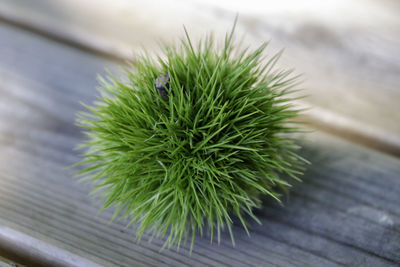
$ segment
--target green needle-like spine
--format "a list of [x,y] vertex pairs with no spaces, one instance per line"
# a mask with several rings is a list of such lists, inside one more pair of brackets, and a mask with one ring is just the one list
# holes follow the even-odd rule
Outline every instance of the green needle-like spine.
[[[298,149],[292,134],[300,131],[293,119],[300,113],[290,102],[294,99],[290,96],[297,79],[291,76],[291,71],[276,71],[274,66],[279,57],[279,53],[266,61],[264,55],[265,43],[254,51],[236,49],[233,44],[233,31],[226,36],[222,47],[214,44],[214,39],[210,36],[193,46],[188,34],[179,47],[165,46],[164,54],[154,59],[146,54],[137,58],[131,69],[126,69],[126,77],[122,80],[114,76],[102,80],[101,96],[92,106],[86,106],[89,111],[79,113],[78,124],[86,129],[87,139],[80,147],[86,149],[79,173],[95,184],[94,192],[104,200],[103,209],[115,206],[115,216],[125,219],[136,227],[138,240],[147,229],[157,236],[166,237],[166,246],[180,246],[182,240],[186,241],[191,237],[191,249],[196,232],[203,234],[204,229],[213,241],[215,230],[219,238],[221,229],[226,227],[233,237],[231,216],[237,216],[247,232],[246,216],[258,220],[253,213],[254,208],[260,207],[261,199],[264,195],[279,201],[281,193],[289,187],[290,179],[298,179],[305,161],[294,152]],[[155,88],[155,80],[162,74],[169,74],[169,87],[165,86],[167,97],[163,97]]]

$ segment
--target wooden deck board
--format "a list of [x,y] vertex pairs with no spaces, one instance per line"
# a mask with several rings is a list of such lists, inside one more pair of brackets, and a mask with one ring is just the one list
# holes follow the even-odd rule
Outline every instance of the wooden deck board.
[[[164,241],[156,239],[148,243],[149,235],[145,236],[140,244],[134,243],[134,231],[125,228],[123,222],[109,223],[112,213],[111,209],[97,216],[98,204],[88,196],[90,186],[77,183],[65,167],[79,160],[73,148],[84,138],[74,124],[75,114],[80,108],[79,101],[92,101],[96,94],[96,73],[103,72],[103,67],[116,68],[115,63],[107,60],[6,25],[0,25],[0,139],[0,224],[73,255],[96,264],[130,266],[155,265],[183,266],[187,265],[238,266],[329,266],[352,265],[387,266],[400,264],[400,208],[397,204],[400,200],[400,160],[369,150],[322,133],[311,134],[303,142],[302,154],[313,163],[304,176],[304,182],[296,185],[282,208],[265,200],[264,208],[257,212],[263,224],[251,223],[251,237],[247,236],[240,226],[235,226],[236,247],[232,247],[228,232],[221,235],[221,244],[209,244],[207,238],[197,238],[192,256],[188,252],[188,247],[184,246],[179,252],[172,250],[159,251]],[[85,266],[85,262],[77,260],[73,263],[78,266]],[[28,259],[28,254],[19,255]]]

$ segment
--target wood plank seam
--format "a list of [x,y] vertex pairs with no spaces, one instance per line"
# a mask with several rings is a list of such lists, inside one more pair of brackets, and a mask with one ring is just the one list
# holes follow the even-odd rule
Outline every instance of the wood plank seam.
[[[15,197],[23,198],[26,202],[21,202],[21,204],[26,203],[28,203],[29,199],[35,199],[35,197],[29,193],[28,194],[22,195],[15,195]],[[91,225],[91,227],[83,230],[87,232],[91,229],[97,228],[95,227],[97,226],[92,224],[90,219],[88,218],[83,220],[83,226],[87,225]],[[148,244],[146,243],[150,240],[146,237],[144,237],[142,241],[143,242],[142,246]],[[62,225],[66,222],[64,220],[59,220],[57,226]],[[58,209],[56,208],[54,209],[50,208],[54,214],[58,214]],[[101,221],[105,224],[109,224],[109,220],[99,220]],[[163,243],[156,242],[155,244],[161,247]],[[110,236],[113,236],[112,232],[113,228],[110,228]],[[186,253],[188,254],[188,250],[186,248],[182,248],[182,250],[187,252]],[[94,207],[91,207],[91,211],[98,210]],[[40,209],[36,210],[36,212],[41,213],[41,209],[39,205]],[[223,243],[221,244],[231,246],[231,244]],[[131,247],[125,246],[127,250],[131,249]],[[202,257],[206,257],[207,259],[207,255],[199,255]],[[201,247],[203,247],[204,246],[201,244],[197,244]],[[46,215],[42,213],[42,216],[46,217]],[[177,254],[174,250],[173,252],[172,250],[173,254]],[[25,197],[25,196],[29,196],[30,197],[25,199]],[[157,249],[153,252],[158,253]],[[241,261],[237,259],[235,259],[239,262]],[[98,238],[103,238],[99,236],[98,236]],[[208,247],[204,247],[204,248],[208,249]],[[241,262],[244,264],[245,266],[245,262]],[[0,191],[2,191],[1,187]],[[15,188],[13,189],[17,189],[19,188]],[[221,264],[224,262],[220,262]],[[169,255],[171,256],[170,252]],[[1,180],[0,183],[1,185]],[[2,192],[5,193],[7,192]],[[1,199],[1,194],[0,197]],[[84,215],[83,213],[82,216]],[[100,219],[102,218],[97,218]]]

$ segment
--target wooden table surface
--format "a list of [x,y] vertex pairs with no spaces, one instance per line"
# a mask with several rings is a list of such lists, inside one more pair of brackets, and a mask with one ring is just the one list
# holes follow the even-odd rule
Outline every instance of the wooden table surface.
[[[306,117],[316,130],[301,139],[301,154],[313,163],[305,173],[302,183],[297,183],[284,201],[284,207],[271,203],[266,199],[262,209],[255,211],[263,224],[251,223],[250,238],[239,225],[234,227],[236,246],[232,246],[228,233],[222,233],[220,244],[210,244],[207,237],[197,239],[191,256],[186,245],[179,250],[160,250],[164,240],[155,239],[150,243],[147,234],[139,244],[134,241],[134,230],[125,228],[124,222],[109,223],[113,210],[97,215],[99,204],[88,196],[90,186],[77,183],[65,167],[78,161],[78,152],[72,149],[85,138],[74,124],[76,112],[83,109],[79,101],[89,103],[96,98],[96,75],[105,73],[105,67],[116,72],[122,59],[128,57],[126,47],[131,46],[134,52],[137,48],[136,39],[122,38],[132,24],[112,18],[113,12],[91,14],[88,9],[80,8],[76,1],[59,1],[60,6],[70,11],[70,17],[49,11],[47,1],[38,1],[35,6],[23,5],[24,0],[2,0],[0,6],[0,265],[15,262],[31,266],[310,266],[400,266],[400,195],[400,114],[398,104],[400,100],[400,52],[399,19],[395,9],[388,7],[371,13],[378,22],[373,28],[368,24],[351,24],[346,28],[324,24],[327,29],[315,29],[323,24],[305,24],[315,36],[292,34],[265,20],[252,21],[248,14],[239,25],[242,32],[252,25],[251,40],[277,39],[271,50],[284,44],[289,55],[283,58],[283,65],[295,65],[309,77],[307,84],[310,97],[299,104],[314,107]],[[114,32],[106,27],[103,31],[92,29],[80,16],[85,14],[92,17],[110,15],[109,23],[121,26]],[[224,28],[232,18],[210,14],[207,8],[194,14],[193,25],[202,21],[219,21],[217,27]],[[143,33],[149,26],[143,18],[134,28],[137,35],[144,34],[143,41],[150,43],[159,31],[159,23],[153,27],[158,30]],[[327,37],[326,32],[341,45],[332,46],[328,41],[318,43],[319,48],[311,48],[304,44],[286,45],[289,43]],[[379,50],[367,51],[377,41]],[[369,41],[367,46],[359,45],[364,41]],[[354,44],[362,48],[355,49]]]

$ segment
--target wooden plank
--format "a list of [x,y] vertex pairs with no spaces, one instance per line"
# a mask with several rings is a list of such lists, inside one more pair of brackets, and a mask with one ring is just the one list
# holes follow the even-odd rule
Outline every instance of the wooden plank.
[[[8,259],[7,259],[0,257],[0,267],[16,267],[17,265],[16,263]],[[18,265],[18,266],[23,267],[22,265]]]
[[[301,184],[297,184],[282,208],[265,200],[264,208],[257,212],[263,224],[251,223],[251,237],[247,236],[237,221],[235,228],[236,247],[232,247],[228,233],[223,232],[220,244],[209,244],[207,237],[197,237],[193,254],[189,257],[188,246],[184,246],[179,252],[172,250],[159,251],[164,241],[156,239],[149,243],[149,235],[145,235],[141,244],[134,243],[134,232],[124,227],[124,222],[108,223],[112,215],[112,209],[96,216],[99,205],[88,196],[90,186],[78,184],[64,168],[78,160],[74,147],[84,138],[73,124],[81,100],[87,102],[95,98],[95,75],[104,65],[114,69],[114,63],[70,47],[61,45],[9,26],[0,25],[0,76],[2,81],[0,104],[0,221],[1,229],[11,229],[77,257],[102,265],[138,266],[142,265],[201,266],[263,266],[328,266],[351,265],[388,266],[400,264],[400,211],[398,206],[400,183],[400,160],[343,141],[325,134],[317,133],[307,136],[302,154],[312,162]],[[20,257],[27,260],[30,256],[22,251]],[[85,266],[80,262],[75,262],[75,266]]]
[[84,258],[75,255],[67,251],[60,249],[42,241],[31,237],[22,233],[0,225],[0,250],[4,256],[22,264],[33,266],[69,266],[77,265],[98,267],[99,265]]
[[[391,0],[377,2],[367,1],[346,1],[316,2],[311,5],[299,5],[295,0],[234,3],[208,1],[197,2],[172,0],[164,1],[138,1],[118,0],[110,2],[63,0],[53,3],[43,0],[33,2],[25,0],[3,0],[0,4],[0,16],[4,21],[80,48],[115,59],[131,58],[133,53],[143,46],[151,50],[156,50],[156,40],[172,41],[182,36],[182,24],[186,25],[195,38],[211,29],[219,35],[229,28],[237,11],[241,15],[238,30],[239,35],[246,33],[246,43],[256,45],[265,40],[272,40],[269,51],[274,52],[283,47],[287,47],[280,66],[290,66],[305,74],[304,94],[310,95],[300,105],[313,107],[305,117],[316,128],[394,155],[400,156],[400,124],[395,122],[400,121],[398,109],[400,77],[400,20],[398,4]],[[213,25],[208,28],[203,25]]]

